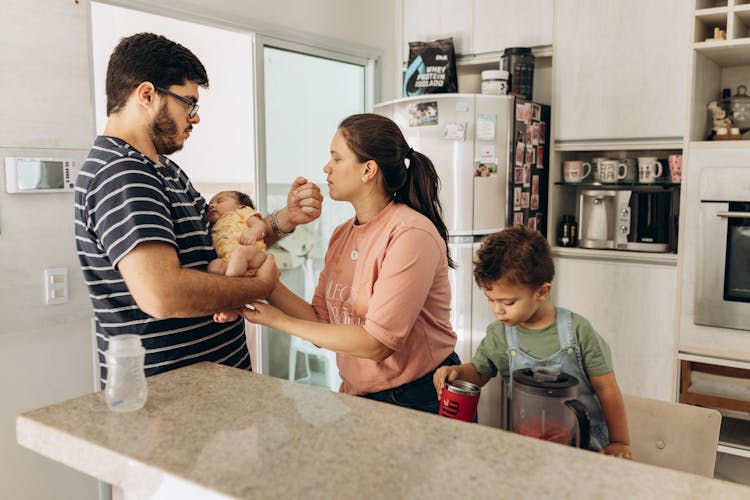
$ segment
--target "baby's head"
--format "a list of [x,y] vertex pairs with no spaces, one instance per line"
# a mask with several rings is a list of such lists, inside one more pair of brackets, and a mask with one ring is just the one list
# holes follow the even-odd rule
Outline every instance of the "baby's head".
[[241,208],[244,206],[255,208],[251,198],[245,193],[238,191],[222,191],[212,197],[208,204],[208,219],[210,224],[214,224],[221,216],[230,211]]
[[540,232],[525,226],[518,225],[487,236],[477,253],[474,263],[474,276],[477,283],[487,296],[495,315],[506,324],[517,324],[525,322],[534,315],[540,304],[548,299],[554,274],[554,262],[548,242]]

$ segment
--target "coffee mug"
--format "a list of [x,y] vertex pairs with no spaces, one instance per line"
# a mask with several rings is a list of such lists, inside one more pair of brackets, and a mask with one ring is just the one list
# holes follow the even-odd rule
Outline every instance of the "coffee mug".
[[625,178],[627,174],[628,169],[627,165],[616,160],[611,160],[607,159],[599,162],[599,171],[602,183],[614,183]]
[[625,158],[619,160],[621,163],[625,164],[627,168],[625,177],[623,180],[627,182],[636,182],[638,175],[638,166],[636,158]]
[[682,154],[674,154],[668,156],[668,162],[670,173],[671,181],[674,183],[681,183],[682,159]]
[[563,161],[563,178],[566,183],[579,183],[591,173],[592,169],[591,164],[579,160]]
[[594,157],[591,162],[592,168],[592,178],[593,182],[601,182],[601,173],[599,165],[602,161],[606,161],[609,159],[605,157]]
[[662,164],[658,161],[656,157],[638,157],[639,173],[639,182],[644,183],[655,183],[659,177],[661,177],[663,170]]

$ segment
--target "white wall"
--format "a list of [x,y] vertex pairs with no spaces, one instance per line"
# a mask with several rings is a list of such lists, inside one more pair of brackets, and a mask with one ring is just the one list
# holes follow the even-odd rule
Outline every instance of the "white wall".
[[[93,377],[90,332],[90,303],[79,272],[74,248],[72,194],[12,195],[5,192],[4,181],[0,181],[0,308],[0,421],[0,498],[46,499],[53,498],[96,499],[96,484],[94,480],[17,446],[14,420],[16,414],[92,391]],[[95,131],[94,123],[87,1],[31,0],[3,0],[0,18],[0,94],[4,96],[0,112],[0,156],[34,155],[71,157],[81,161],[89,148]],[[270,34],[333,39],[355,46],[370,46],[384,51],[381,63],[382,99],[392,99],[397,35],[394,24],[396,0],[372,2],[368,0],[263,1],[259,0],[162,0],[159,9],[185,9],[223,25],[248,26]],[[70,302],[46,307],[42,301],[43,268],[66,266],[70,274]],[[127,5],[153,9],[147,2],[120,2]]]

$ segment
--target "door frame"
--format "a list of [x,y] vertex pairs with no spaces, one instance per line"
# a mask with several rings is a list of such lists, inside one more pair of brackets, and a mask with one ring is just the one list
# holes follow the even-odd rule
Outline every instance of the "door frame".
[[[382,54],[379,50],[357,47],[350,47],[343,44],[334,47],[328,44],[326,48],[303,42],[285,39],[256,33],[254,37],[254,70],[253,77],[255,84],[254,106],[255,160],[256,169],[254,198],[261,213],[267,214],[266,171],[266,140],[265,121],[266,117],[265,100],[265,88],[264,49],[268,47],[360,66],[364,68],[364,109],[369,112],[380,98],[380,61]],[[253,368],[256,373],[269,374],[269,367],[265,364],[269,357],[269,332],[267,327],[256,327],[255,344],[257,361]],[[247,324],[247,329],[251,328],[251,324]]]

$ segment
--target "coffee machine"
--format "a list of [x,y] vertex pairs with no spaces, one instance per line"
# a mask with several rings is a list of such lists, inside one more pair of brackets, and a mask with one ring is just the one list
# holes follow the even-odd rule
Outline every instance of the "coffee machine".
[[624,250],[650,252],[668,252],[676,248],[678,198],[676,189],[659,186],[650,186],[637,189],[581,189],[578,194],[579,246],[583,248]]

